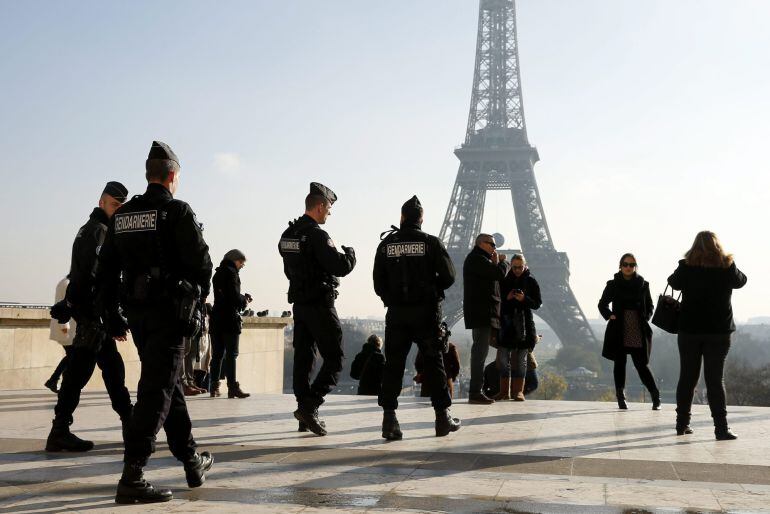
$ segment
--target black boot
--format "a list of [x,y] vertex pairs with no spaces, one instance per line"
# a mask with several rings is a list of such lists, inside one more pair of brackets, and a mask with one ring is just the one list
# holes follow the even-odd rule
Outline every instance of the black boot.
[[133,463],[124,463],[123,473],[118,485],[115,499],[115,503],[124,504],[147,503],[166,502],[172,500],[173,496],[169,489],[157,489],[144,479],[141,464]]
[[447,435],[451,432],[454,432],[460,429],[461,421],[457,418],[452,418],[447,409],[443,409],[439,410],[436,410],[436,414],[435,429],[437,437],[442,437]]
[[94,442],[81,439],[70,432],[69,427],[71,422],[54,419],[52,429],[48,437],[45,450],[49,452],[58,452],[62,451],[79,452],[83,452],[91,450],[94,446]]
[[714,422],[715,430],[715,434],[716,440],[724,441],[725,440],[733,440],[737,439],[737,435],[732,432],[728,426],[726,419],[715,419]]
[[325,436],[327,433],[325,426],[318,417],[317,409],[310,409],[299,407],[294,413],[295,418],[302,424],[303,424],[311,431],[317,435],[321,436]]
[[382,426],[382,437],[388,440],[400,440],[404,437],[397,419],[395,410],[384,410]]
[[53,377],[49,378],[44,384],[44,386],[49,389],[54,393],[58,394],[59,390],[57,386],[57,382],[58,380]]
[[185,473],[187,482],[190,488],[200,487],[205,482],[205,473],[213,466],[214,459],[210,452],[205,451],[197,454],[189,461],[184,464]]
[[216,380],[211,382],[210,395],[210,397],[220,397],[221,395],[220,388],[220,384],[219,380]]
[[688,435],[693,433],[693,431],[689,425],[690,424],[691,414],[688,410],[686,411],[677,407],[676,426],[676,432],[678,436],[684,435]]
[[656,391],[651,391],[652,401],[652,410],[661,410],[661,403],[660,394],[658,390],[654,390]]
[[[309,430],[307,426],[307,425],[300,421],[298,427],[298,432],[308,432]],[[323,428],[327,428],[326,427],[325,421],[319,418],[319,423]]]
[[618,406],[619,409],[623,410],[627,410],[628,408],[626,401],[624,390],[625,389],[619,388],[617,389],[616,390],[616,394]]
[[228,384],[228,398],[232,399],[233,398],[240,398],[238,399],[246,398],[250,396],[250,394],[243,391],[241,389],[238,382],[236,382],[232,385]]

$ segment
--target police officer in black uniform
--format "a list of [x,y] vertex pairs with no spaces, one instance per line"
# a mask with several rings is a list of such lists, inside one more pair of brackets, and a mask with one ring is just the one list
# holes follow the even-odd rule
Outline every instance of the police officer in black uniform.
[[449,255],[439,239],[422,231],[423,208],[415,195],[402,206],[400,228],[395,228],[381,241],[376,252],[373,275],[375,291],[387,308],[385,339],[386,362],[382,387],[378,402],[384,411],[382,435],[387,440],[400,440],[403,435],[396,417],[397,399],[401,391],[406,358],[414,341],[423,354],[425,363],[424,380],[430,387],[432,404],[436,414],[435,428],[436,436],[444,436],[460,428],[460,420],[451,417],[448,410],[451,404],[442,356],[444,341],[441,326],[441,302],[444,298],[444,291],[455,282],[455,270]]
[[[118,414],[124,426],[129,422],[132,407],[129,393],[125,385],[125,366],[114,339],[107,336],[101,313],[97,307],[95,292],[98,254],[106,236],[108,223],[115,211],[125,202],[128,192],[120,182],[108,182],[101,195],[98,206],[91,213],[87,222],[79,230],[73,244],[70,273],[70,282],[64,299],[51,309],[52,316],[65,324],[71,316],[77,322],[76,331],[55,409],[55,417],[46,445],[46,451],[87,451],[93,448],[93,442],[80,439],[70,432],[69,426],[73,423],[73,414],[79,403],[81,390],[90,379],[97,364],[102,371],[102,377],[113,407]],[[126,341],[124,334],[119,340]]]
[[[329,235],[319,226],[325,223],[337,198],[333,191],[318,183],[312,182],[305,203],[305,214],[289,224],[289,228],[283,232],[279,244],[279,251],[284,263],[284,271],[289,281],[288,302],[294,304],[294,348],[293,387],[298,406],[294,414],[300,423],[300,431],[307,428],[319,436],[327,435],[325,424],[318,416],[318,407],[323,403],[325,395],[330,392],[337,383],[343,366],[342,328],[334,305],[339,284],[338,278],[348,275],[357,263],[353,248],[342,246],[343,252],[339,252]],[[316,347],[324,362],[311,386],[310,380]]]
[[189,488],[201,486],[214,458],[207,452],[198,453],[180,379],[184,353],[184,337],[194,335],[198,311],[209,291],[212,267],[207,245],[203,238],[202,229],[188,203],[173,198],[179,183],[180,161],[168,145],[154,140],[146,164],[147,191],[142,195],[133,196],[113,217],[101,255],[102,283],[104,290],[104,308],[109,311],[119,301],[123,307],[141,362],[141,371],[136,402],[125,438],[124,469],[117,488],[116,503],[142,503],[172,500],[171,490],[157,489],[144,480],[142,470],[155,448],[156,435],[161,427],[165,430],[170,451],[183,464]]

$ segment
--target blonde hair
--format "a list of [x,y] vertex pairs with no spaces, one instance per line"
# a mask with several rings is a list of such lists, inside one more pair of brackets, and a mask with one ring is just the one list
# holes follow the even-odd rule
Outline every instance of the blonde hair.
[[685,254],[685,260],[688,265],[706,267],[721,267],[726,268],[731,266],[733,262],[733,255],[725,253],[721,244],[716,234],[710,231],[702,231],[697,234],[691,247]]

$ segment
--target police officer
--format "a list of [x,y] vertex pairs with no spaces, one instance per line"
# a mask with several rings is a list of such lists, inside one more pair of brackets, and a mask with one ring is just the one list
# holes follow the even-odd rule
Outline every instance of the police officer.
[[[318,408],[323,403],[325,395],[337,384],[343,365],[342,329],[334,304],[337,296],[338,278],[348,275],[354,268],[356,259],[353,248],[342,246],[343,253],[337,250],[334,242],[320,226],[325,223],[331,213],[331,208],[337,197],[334,192],[321,184],[313,182],[310,186],[310,192],[305,200],[305,214],[289,224],[289,228],[283,232],[279,244],[279,252],[283,259],[285,274],[289,280],[288,302],[294,304],[294,345],[293,387],[298,406],[294,415],[300,423],[300,432],[307,428],[319,436],[327,435],[325,424],[318,416]],[[311,386],[310,379],[313,367],[316,346],[324,362]]]
[[196,306],[208,295],[212,266],[202,229],[189,205],[173,198],[180,181],[179,159],[167,144],[154,140],[146,164],[147,191],[142,195],[133,196],[113,217],[101,255],[105,308],[109,309],[120,299],[142,364],[136,402],[125,438],[124,469],[117,488],[116,503],[142,503],[172,500],[171,490],[157,489],[144,480],[142,470],[155,448],[156,435],[161,427],[165,430],[170,451],[184,466],[188,487],[198,487],[205,481],[205,473],[212,467],[213,457],[207,452],[197,453],[180,378],[184,352],[183,337],[194,336]]
[[413,342],[417,344],[424,358],[423,382],[430,386],[432,404],[436,415],[435,428],[436,436],[444,436],[460,428],[460,420],[450,417],[448,410],[451,403],[442,356],[444,342],[441,336],[441,302],[444,298],[444,291],[455,282],[455,270],[449,255],[439,239],[422,231],[423,208],[415,195],[402,206],[400,228],[392,230],[381,242],[376,251],[373,275],[375,292],[387,307],[385,341],[386,362],[381,393],[378,402],[384,411],[382,435],[387,440],[400,440],[403,435],[396,417],[397,399],[401,391],[406,359]]
[[125,427],[130,418],[132,406],[129,393],[125,385],[125,366],[114,339],[125,341],[125,335],[114,338],[107,336],[101,313],[97,308],[95,291],[98,254],[106,236],[109,220],[126,199],[128,191],[120,182],[108,182],[102,193],[97,207],[93,209],[88,220],[79,230],[73,244],[68,286],[64,299],[51,308],[52,317],[65,324],[72,316],[77,324],[72,346],[68,353],[68,364],[64,372],[62,384],[55,409],[55,416],[45,449],[50,452],[64,451],[87,451],[93,448],[93,442],[84,440],[71,433],[69,427],[73,421],[73,414],[79,403],[81,390],[90,379],[97,364],[102,371],[102,377],[113,407]]

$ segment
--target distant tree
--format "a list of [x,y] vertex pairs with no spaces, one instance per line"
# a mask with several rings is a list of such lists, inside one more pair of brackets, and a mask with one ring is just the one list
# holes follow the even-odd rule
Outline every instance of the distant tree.
[[595,372],[599,372],[602,370],[601,357],[601,348],[594,345],[589,346],[587,345],[574,344],[561,347],[554,358],[549,363],[562,373],[575,369],[578,367],[584,367]]
[[770,406],[770,364],[759,367],[751,366],[748,361],[738,359],[728,360],[725,370],[725,379],[727,394],[727,404],[732,405],[757,406]]
[[552,400],[558,400],[563,399],[564,393],[566,392],[568,385],[564,377],[552,372],[543,372],[539,378],[539,384],[538,388],[534,394],[537,399]]

